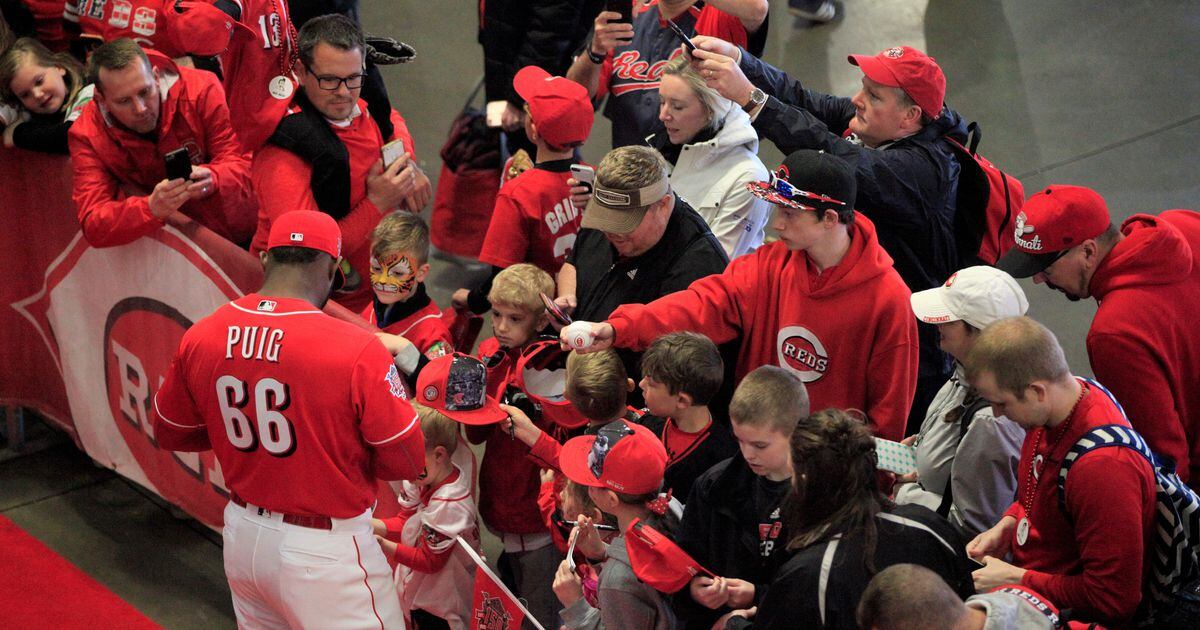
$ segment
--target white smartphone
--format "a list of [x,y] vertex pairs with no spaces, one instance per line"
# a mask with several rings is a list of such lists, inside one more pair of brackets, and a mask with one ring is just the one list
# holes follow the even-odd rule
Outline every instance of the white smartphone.
[[901,443],[879,438],[875,438],[877,454],[877,468],[903,475],[917,471],[915,448]]
[[381,149],[383,164],[385,169],[401,157],[405,152],[405,147],[402,139],[396,139],[384,145]]
[[579,184],[587,187],[591,194],[595,178],[595,171],[593,167],[580,164],[574,164],[569,167],[573,177]]

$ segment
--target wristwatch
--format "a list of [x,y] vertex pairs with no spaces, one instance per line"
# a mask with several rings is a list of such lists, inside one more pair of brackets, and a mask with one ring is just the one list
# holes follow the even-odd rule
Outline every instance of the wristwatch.
[[766,102],[767,98],[766,94],[759,88],[755,88],[750,92],[749,101],[743,106],[743,110],[749,113],[762,106]]

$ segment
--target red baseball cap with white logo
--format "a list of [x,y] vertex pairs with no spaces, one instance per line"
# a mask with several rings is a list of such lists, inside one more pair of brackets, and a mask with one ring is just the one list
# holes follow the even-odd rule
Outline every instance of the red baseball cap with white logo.
[[946,79],[941,69],[933,58],[921,51],[908,46],[890,47],[874,56],[864,55],[848,55],[848,61],[861,68],[865,76],[876,82],[886,86],[900,88],[920,107],[924,115],[932,119],[938,119],[943,107],[946,89]]
[[539,135],[552,145],[562,147],[585,141],[590,133],[594,119],[594,109],[585,87],[564,77],[553,76],[538,66],[526,66],[518,71],[513,80],[515,90],[528,106],[530,115]]
[[618,420],[601,427],[597,434],[577,437],[566,442],[562,447],[559,460],[561,470],[567,478],[584,486],[606,488],[625,494],[638,495],[660,490],[668,458],[663,442],[647,427]]
[[543,417],[567,429],[576,429],[587,424],[589,420],[565,398],[566,380],[566,359],[569,353],[563,351],[558,340],[535,342],[527,345],[521,354],[516,364],[516,384],[526,395],[540,406]]
[[469,425],[488,425],[507,419],[508,415],[500,407],[495,399],[487,395],[487,369],[479,359],[457,352],[431,360],[419,373],[415,401],[420,404],[437,410],[456,422]]
[[1043,271],[1061,257],[1062,253],[1088,240],[1100,236],[1112,222],[1104,198],[1093,190],[1082,186],[1052,185],[1026,199],[1015,221],[1015,245],[995,265],[1016,278],[1026,278]]
[[307,210],[294,210],[280,215],[274,222],[269,233],[267,250],[277,247],[299,247],[319,250],[336,259],[340,257],[341,243],[341,232],[335,220],[329,215],[322,212]]

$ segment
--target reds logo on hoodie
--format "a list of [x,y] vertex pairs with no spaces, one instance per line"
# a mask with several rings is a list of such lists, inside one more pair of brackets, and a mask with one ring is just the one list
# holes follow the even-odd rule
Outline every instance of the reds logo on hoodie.
[[778,362],[780,366],[793,372],[806,384],[820,379],[827,371],[829,364],[829,358],[824,346],[813,332],[801,326],[789,326],[780,330],[777,337]]

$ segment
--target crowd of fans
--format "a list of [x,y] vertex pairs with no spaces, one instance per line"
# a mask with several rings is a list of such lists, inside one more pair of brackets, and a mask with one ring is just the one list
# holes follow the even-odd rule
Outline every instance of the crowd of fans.
[[[1181,209],[1114,222],[1102,197],[1086,187],[1054,184],[1030,195],[1009,226],[1016,245],[995,261],[964,254],[962,167],[951,143],[967,140],[967,120],[945,103],[947,77],[925,52],[903,46],[847,59],[862,71],[862,87],[852,98],[818,93],[760,59],[767,23],[767,0],[481,2],[486,93],[517,164],[501,186],[478,260],[492,268],[485,282],[458,290],[445,314],[426,293],[431,233],[421,215],[433,194],[403,117],[389,105],[377,67],[389,44],[365,39],[353,6],[297,0],[183,0],[98,3],[68,1],[59,27],[7,17],[0,33],[0,119],[5,147],[70,154],[80,229],[93,247],[123,246],[185,216],[263,258],[269,290],[303,285],[317,308],[329,298],[376,326],[419,415],[425,463],[390,469],[399,514],[374,514],[372,530],[391,563],[402,618],[422,628],[470,626],[474,572],[455,538],[478,550],[480,524],[500,539],[499,572],[533,617],[547,628],[848,628],[1129,626],[1177,621],[1186,607],[1154,587],[1161,566],[1163,483],[1186,495],[1200,465],[1200,339],[1186,323],[1200,308],[1200,213]],[[1100,305],[1086,340],[1095,381],[1073,376],[1054,333],[1026,316],[1025,276],[1077,300],[1095,296]],[[237,468],[222,461],[238,504],[305,519],[343,515],[293,509],[236,482]],[[599,105],[612,121],[612,148],[594,168],[579,157]],[[229,571],[239,621],[251,626],[271,605],[258,603]],[[691,563],[644,562],[646,535],[671,540]],[[490,313],[492,336],[477,345],[449,325],[472,314]],[[164,414],[160,445],[191,450],[208,447]],[[1099,431],[1143,437],[1153,459],[1129,448],[1089,448]],[[832,2],[793,2],[797,14],[819,22],[833,18]],[[760,137],[788,155],[774,171],[759,159]],[[309,246],[299,225],[339,240]],[[1168,541],[1186,560],[1200,540]],[[912,457],[903,470],[885,462],[896,452]],[[283,618],[305,624],[298,602]],[[374,503],[346,499],[349,515]],[[484,445],[478,467],[467,443]]]

